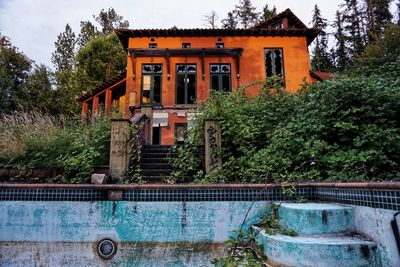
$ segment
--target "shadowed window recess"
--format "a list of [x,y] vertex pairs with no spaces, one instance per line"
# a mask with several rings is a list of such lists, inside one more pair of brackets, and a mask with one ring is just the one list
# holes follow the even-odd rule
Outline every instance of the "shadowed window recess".
[[162,77],[162,64],[143,64],[142,67],[142,85],[141,104],[161,104]]
[[210,64],[210,74],[211,88],[209,89],[216,91],[222,91],[226,92],[231,90],[231,65],[229,64]]
[[196,84],[197,66],[194,64],[177,64],[176,67],[176,104],[194,104],[196,100]]
[[283,53],[283,49],[279,48],[268,48],[264,50],[265,58],[265,64],[266,78],[274,76],[278,76],[284,79],[284,72]]

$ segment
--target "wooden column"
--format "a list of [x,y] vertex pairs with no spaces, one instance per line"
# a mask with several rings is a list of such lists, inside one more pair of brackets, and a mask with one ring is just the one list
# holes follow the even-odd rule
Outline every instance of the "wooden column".
[[148,135],[147,143],[150,144],[152,144],[153,128],[153,107],[151,106],[142,106],[141,109],[141,113],[147,116],[149,119],[150,120],[148,126],[149,127],[147,130],[149,134]]
[[99,114],[99,97],[95,96],[96,97],[93,97],[92,114],[92,119],[97,119]]
[[222,159],[220,155],[221,145],[221,130],[219,125],[217,121],[211,120],[205,120],[205,130],[204,134],[205,140],[205,170],[207,174],[214,172],[217,168],[222,166]]
[[126,119],[111,119],[112,124],[111,135],[110,154],[109,173],[112,177],[113,181],[117,182],[123,178],[129,166],[129,157],[128,150],[129,152],[130,126],[130,121]]
[[88,104],[87,102],[82,102],[82,110],[81,115],[83,124],[84,122],[85,124],[87,120]]
[[111,112],[112,100],[112,91],[107,89],[105,92],[105,114],[106,116],[110,116]]

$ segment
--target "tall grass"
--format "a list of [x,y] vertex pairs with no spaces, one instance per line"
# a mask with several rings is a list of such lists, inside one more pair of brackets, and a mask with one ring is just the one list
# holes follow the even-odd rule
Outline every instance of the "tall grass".
[[104,118],[100,118],[97,122],[87,126],[82,124],[79,119],[68,118],[61,116],[53,116],[33,110],[28,112],[16,111],[10,114],[0,114],[0,164],[14,164],[24,169],[41,168],[55,168],[60,170],[64,173],[64,177],[68,177],[70,182],[87,182],[93,170],[95,165],[103,165],[108,163],[110,135],[110,121]]
[[30,144],[40,142],[48,142],[53,138],[55,134],[63,129],[65,124],[65,117],[61,116],[54,116],[42,113],[35,110],[33,110],[28,112],[16,111],[10,114],[0,114],[0,159],[14,159],[23,157],[27,149],[27,145]]

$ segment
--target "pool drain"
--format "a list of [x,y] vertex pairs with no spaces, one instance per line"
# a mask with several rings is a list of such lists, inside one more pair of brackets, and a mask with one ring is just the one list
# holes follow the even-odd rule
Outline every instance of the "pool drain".
[[115,242],[110,239],[105,239],[101,240],[97,247],[97,251],[100,257],[104,259],[111,259],[115,254],[117,250],[117,246]]

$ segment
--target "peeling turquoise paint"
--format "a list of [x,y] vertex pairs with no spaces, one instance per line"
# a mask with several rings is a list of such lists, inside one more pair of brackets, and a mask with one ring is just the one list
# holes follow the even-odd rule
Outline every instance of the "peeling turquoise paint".
[[[231,231],[239,228],[251,202],[228,201],[220,202],[129,202],[125,201],[73,202],[29,202],[16,201],[12,202],[2,202],[0,209],[0,241],[51,242],[93,242],[105,237],[110,237],[122,242],[223,242],[227,240]],[[256,222],[263,211],[256,206],[265,206],[267,202],[258,202],[253,207],[249,215],[246,227]]]

